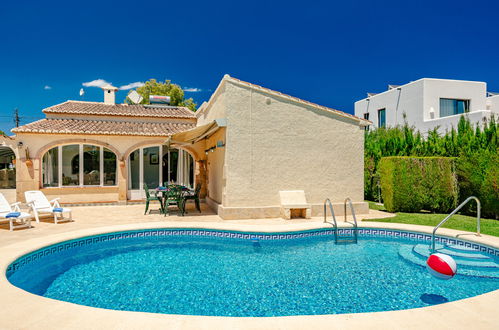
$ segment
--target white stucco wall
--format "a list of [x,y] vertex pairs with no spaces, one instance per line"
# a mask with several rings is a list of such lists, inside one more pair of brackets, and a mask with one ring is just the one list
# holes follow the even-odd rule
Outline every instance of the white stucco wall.
[[[218,204],[222,204],[223,200],[225,185],[225,176],[224,172],[225,158],[225,148],[215,148],[212,153],[211,150],[205,157],[207,172],[207,191],[208,197]],[[216,145],[218,141],[223,141],[225,144],[225,139],[226,133],[224,128],[222,128],[209,138],[206,142],[206,148],[210,148]]]
[[208,102],[203,104],[200,108],[196,113],[197,121],[197,126],[201,126],[209,123],[216,119],[226,118],[226,111],[225,88],[225,84],[221,84],[217,89]]
[[496,119],[499,113],[499,95],[495,95],[495,96],[488,97],[486,100],[486,106],[487,110],[489,110],[493,113],[494,113],[496,117]]
[[[410,126],[414,126],[424,134],[438,125],[441,133],[456,125],[460,116],[440,117],[440,99],[442,98],[470,100],[470,110],[468,117],[473,123],[481,123],[484,118],[490,118],[491,112],[486,105],[486,83],[482,82],[435,79],[424,78],[356,102],[355,103],[355,115],[362,118],[367,111],[374,127],[378,127],[378,109],[386,108],[386,123],[389,127],[404,124],[403,114],[406,113],[406,119]],[[490,103],[495,105],[495,101],[488,101]]]
[[347,196],[356,202],[363,202],[363,131],[357,122],[314,107],[305,105],[234,83],[229,81],[225,86],[227,123],[225,165],[226,184],[223,204],[227,207],[267,207],[280,205],[279,190],[305,190],[308,203],[321,204],[328,196],[334,202],[342,202]]
[[385,108],[386,122],[387,126],[394,126],[404,123],[404,112],[409,123],[423,122],[423,94],[424,84],[423,79],[401,86],[401,89],[393,89],[359,101],[355,102],[355,114],[357,117],[364,118],[364,113],[369,113],[369,120],[373,122],[373,127],[378,127],[378,110]]

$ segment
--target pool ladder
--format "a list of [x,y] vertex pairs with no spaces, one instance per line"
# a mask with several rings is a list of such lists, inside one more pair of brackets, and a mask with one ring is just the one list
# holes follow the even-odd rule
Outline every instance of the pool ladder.
[[324,202],[324,223],[328,223],[327,218],[327,206],[329,206],[329,209],[332,216],[334,233],[335,240],[335,244],[346,244],[351,243],[356,244],[358,241],[358,227],[355,213],[351,199],[347,197],[344,202],[344,222],[348,222],[347,219],[347,202],[349,204],[354,223],[350,223],[354,226],[352,231],[353,235],[338,235],[338,227],[335,215],[332,204],[328,197]]
[[435,225],[434,229],[432,233],[431,246],[431,252],[435,252],[436,251],[435,246],[435,234],[438,228],[446,222],[463,207],[471,200],[475,200],[477,204],[477,236],[481,236],[480,233],[480,222],[481,210],[481,206],[480,202],[478,198],[474,196],[470,196],[457,207],[448,215],[436,226]]

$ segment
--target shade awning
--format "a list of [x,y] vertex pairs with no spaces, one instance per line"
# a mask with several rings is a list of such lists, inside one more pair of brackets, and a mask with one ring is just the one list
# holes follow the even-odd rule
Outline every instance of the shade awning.
[[179,144],[193,144],[202,139],[207,138],[214,134],[218,129],[222,127],[226,127],[226,118],[220,118],[213,121],[207,124],[203,125],[181,132],[172,135],[168,138],[167,143],[168,144],[174,143]]

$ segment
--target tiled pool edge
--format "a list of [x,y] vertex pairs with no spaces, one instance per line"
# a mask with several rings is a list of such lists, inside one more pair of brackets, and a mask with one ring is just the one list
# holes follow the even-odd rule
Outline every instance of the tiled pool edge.
[[[176,328],[189,329],[257,329],[272,328],[301,329],[305,328],[324,329],[338,328],[345,329],[399,329],[403,327],[419,328],[428,327],[438,327],[452,329],[469,329],[470,324],[479,329],[495,329],[499,321],[499,316],[495,311],[495,305],[499,298],[499,290],[466,299],[433,306],[407,310],[383,312],[331,315],[271,317],[267,318],[244,318],[158,314],[139,312],[116,311],[78,305],[51,299],[31,294],[10,284],[5,276],[0,276],[0,291],[2,295],[0,306],[5,315],[0,319],[0,328],[18,328],[41,329],[53,328],[80,329],[138,329],[146,327],[152,329]],[[295,231],[310,229],[327,228],[326,224],[318,223],[275,225],[260,224],[255,225],[214,222],[207,223],[193,222],[187,224],[170,221],[166,223],[145,223],[125,224],[88,228],[41,236],[0,247],[0,271],[6,272],[7,266],[21,256],[54,243],[94,235],[119,231],[162,227],[178,228],[187,226],[202,229],[208,228],[224,230],[237,230],[253,232],[257,230],[262,232]],[[441,235],[452,238],[465,234],[472,241],[499,249],[499,237],[484,235],[477,237],[471,233],[442,228]],[[415,231],[431,235],[432,228],[427,226],[373,222],[362,222],[363,227]],[[486,319],[481,315],[490,315]]]
[[[115,240],[148,237],[159,237],[180,236],[187,237],[191,236],[200,237],[210,237],[231,239],[250,240],[254,239],[265,240],[284,240],[333,235],[335,231],[331,228],[320,228],[296,231],[266,232],[256,232],[203,228],[153,228],[111,232],[81,237],[68,240],[53,244],[40,248],[21,256],[8,265],[5,274],[8,277],[21,268],[30,263],[52,254],[83,246],[102,242]],[[384,237],[400,239],[407,239],[422,242],[429,242],[432,236],[430,234],[414,231],[397,229],[375,228],[360,227],[358,230],[358,237]],[[472,248],[481,252],[494,256],[499,256],[499,248],[494,248],[490,246],[469,241],[445,236],[436,236],[436,242],[444,244],[450,244]],[[353,229],[343,228],[338,228],[338,235],[349,235],[353,234]]]

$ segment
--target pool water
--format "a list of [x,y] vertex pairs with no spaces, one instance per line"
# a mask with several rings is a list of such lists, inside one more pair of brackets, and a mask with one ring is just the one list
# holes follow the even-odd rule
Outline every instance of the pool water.
[[400,239],[361,237],[357,244],[336,245],[332,236],[314,237],[286,240],[243,240],[188,236],[144,238],[110,241],[86,246],[53,255],[27,265],[10,275],[9,281],[26,290],[46,297],[84,305],[119,310],[174,314],[232,316],[280,316],[352,313],[396,310],[420,307],[462,299],[499,289],[499,280],[458,275],[447,281],[435,279],[422,267],[410,263],[399,257],[399,249],[404,245],[414,246],[417,242]]

